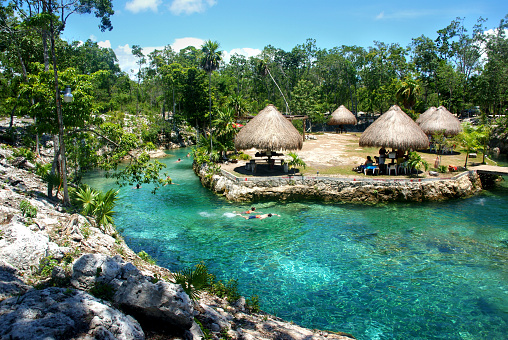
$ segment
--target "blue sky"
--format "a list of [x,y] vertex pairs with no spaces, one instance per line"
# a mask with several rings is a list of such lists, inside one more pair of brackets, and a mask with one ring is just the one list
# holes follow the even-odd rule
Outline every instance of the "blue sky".
[[457,17],[465,17],[465,27],[471,28],[480,16],[488,19],[485,25],[490,29],[497,27],[500,21],[508,12],[508,3],[504,0],[455,0],[399,1],[285,0],[112,0],[115,13],[112,17],[113,30],[102,33],[98,28],[99,20],[92,15],[73,14],[68,20],[63,36],[68,41],[92,39],[105,47],[111,47],[117,55],[122,70],[128,72],[136,67],[134,58],[130,53],[132,44],[141,45],[145,54],[169,44],[176,50],[192,45],[198,47],[206,40],[211,39],[219,42],[227,60],[235,52],[250,56],[259,53],[265,46],[270,45],[287,51],[311,38],[316,39],[317,48],[328,48],[344,45],[373,46],[373,42],[398,43],[406,47],[415,38],[423,34],[433,39],[437,37],[437,30],[444,28]]

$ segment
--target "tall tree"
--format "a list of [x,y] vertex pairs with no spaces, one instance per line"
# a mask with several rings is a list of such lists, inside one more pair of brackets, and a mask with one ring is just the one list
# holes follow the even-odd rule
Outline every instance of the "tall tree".
[[[211,88],[211,76],[212,72],[218,69],[222,60],[222,51],[219,51],[219,43],[216,41],[206,40],[201,49],[203,53],[201,61],[201,67],[208,73],[209,83],[209,106],[210,126],[210,130],[212,127],[212,111]],[[212,138],[210,138],[211,146],[212,152],[213,150]]]
[[138,67],[137,78],[137,99],[136,110],[136,114],[139,114],[139,110],[140,90],[140,86],[142,67],[146,62],[146,59],[142,51],[142,48],[138,45],[133,45],[132,48],[132,53],[137,59],[136,63],[138,64],[139,68]]

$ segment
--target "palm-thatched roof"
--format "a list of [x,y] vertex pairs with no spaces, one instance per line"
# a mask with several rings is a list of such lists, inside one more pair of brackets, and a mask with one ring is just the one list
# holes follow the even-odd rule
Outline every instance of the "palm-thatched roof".
[[303,138],[293,124],[276,109],[274,105],[268,105],[261,111],[241,129],[235,138],[235,148],[241,150],[253,148],[270,151],[287,150],[292,150],[301,149],[303,145]]
[[390,109],[373,122],[363,133],[359,141],[359,146],[376,146],[388,148],[404,150],[415,149],[415,150],[428,148],[429,144],[428,137],[412,119],[400,109],[397,105],[393,105]]
[[435,133],[443,132],[447,136],[453,136],[458,134],[462,131],[462,127],[459,119],[452,114],[444,107],[440,106],[432,113],[425,119],[423,123],[420,123],[420,127],[426,134],[431,135]]
[[416,123],[420,125],[421,124],[427,119],[429,118],[431,114],[437,110],[437,108],[433,106],[430,106],[426,111],[421,114],[420,115],[416,121]]
[[344,105],[342,105],[334,111],[331,116],[327,124],[330,125],[353,125],[357,124],[357,120],[353,113],[347,109]]

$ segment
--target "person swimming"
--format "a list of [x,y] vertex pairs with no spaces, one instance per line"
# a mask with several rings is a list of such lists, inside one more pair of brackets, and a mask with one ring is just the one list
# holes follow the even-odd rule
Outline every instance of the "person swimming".
[[253,213],[256,209],[255,207],[251,207],[250,210],[245,211],[244,214],[249,214]]
[[264,219],[268,217],[277,216],[281,216],[277,214],[267,213],[269,214],[255,215],[244,216],[241,214],[236,214],[236,215],[241,217],[247,220],[254,219]]

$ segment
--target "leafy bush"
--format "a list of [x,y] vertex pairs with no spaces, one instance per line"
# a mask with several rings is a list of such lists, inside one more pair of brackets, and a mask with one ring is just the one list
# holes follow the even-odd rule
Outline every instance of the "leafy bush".
[[260,313],[259,298],[257,295],[253,295],[251,298],[247,298],[246,301],[246,305],[248,309],[251,313]]
[[39,266],[39,268],[38,273],[43,277],[49,277],[51,274],[54,267],[58,265],[58,261],[50,257],[45,257],[40,261]]
[[238,300],[241,296],[238,290],[238,281],[235,279],[231,279],[225,284],[220,281],[214,281],[210,287],[209,291],[214,294],[222,298],[227,298],[230,303],[234,302]]
[[20,209],[24,217],[35,218],[37,215],[37,208],[32,205],[31,204],[30,202],[26,200],[22,200],[20,203]]
[[44,180],[46,181],[46,177],[49,173],[51,169],[52,164],[50,163],[36,163],[35,166],[36,166],[35,173]]
[[28,160],[29,161],[34,161],[35,157],[35,155],[31,150],[24,148],[17,148],[13,149],[13,156],[16,157],[22,157]]
[[144,261],[155,266],[156,262],[149,254],[144,251],[140,251],[137,255]]
[[95,281],[93,286],[89,291],[89,293],[97,298],[104,300],[111,301],[112,301],[115,291],[111,285],[103,282],[97,281]]

